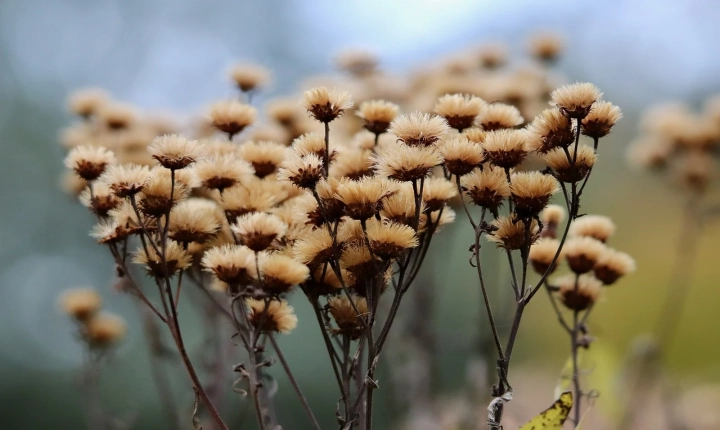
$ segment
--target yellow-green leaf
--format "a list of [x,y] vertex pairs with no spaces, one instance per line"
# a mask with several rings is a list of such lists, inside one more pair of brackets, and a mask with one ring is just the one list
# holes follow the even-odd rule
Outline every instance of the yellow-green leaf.
[[550,407],[536,416],[518,430],[560,430],[567,418],[573,405],[573,397],[572,392],[566,391],[560,395],[559,399],[554,402]]

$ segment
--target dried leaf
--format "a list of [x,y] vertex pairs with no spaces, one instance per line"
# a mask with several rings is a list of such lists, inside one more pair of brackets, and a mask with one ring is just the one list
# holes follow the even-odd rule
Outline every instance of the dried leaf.
[[572,392],[566,391],[560,395],[559,399],[550,407],[536,416],[518,430],[560,430],[567,418],[573,405],[573,397]]

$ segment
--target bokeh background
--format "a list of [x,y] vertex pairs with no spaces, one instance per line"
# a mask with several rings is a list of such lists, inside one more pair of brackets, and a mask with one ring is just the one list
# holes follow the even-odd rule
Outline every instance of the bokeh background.
[[[556,69],[568,81],[592,81],[605,92],[605,98],[621,107],[626,116],[601,146],[599,165],[587,189],[583,210],[612,216],[619,228],[613,245],[634,255],[639,271],[612,288],[591,319],[599,361],[595,386],[601,393],[597,414],[611,417],[618,412],[613,390],[630,344],[653,326],[673,262],[683,201],[676,188],[628,167],[624,155],[627,144],[636,134],[639,113],[653,103],[678,99],[697,105],[720,89],[720,56],[718,52],[720,5],[700,0],[680,2],[639,0],[592,2],[563,1],[379,0],[268,0],[264,1],[138,0],[3,0],[0,4],[0,282],[0,414],[5,429],[75,429],[84,426],[78,380],[83,353],[73,338],[72,324],[56,310],[56,297],[66,288],[89,284],[101,290],[108,308],[130,320],[130,334],[102,379],[102,396],[111,413],[132,420],[137,429],[164,428],[149,372],[138,316],[129,299],[112,291],[113,269],[110,257],[87,236],[93,220],[88,212],[60,190],[63,152],[57,132],[71,121],[63,101],[77,87],[102,86],[119,99],[147,108],[185,116],[232,92],[224,73],[230,64],[240,60],[262,63],[273,70],[274,84],[260,99],[294,92],[307,76],[332,70],[332,57],[343,47],[363,47],[378,52],[385,70],[404,72],[462,48],[487,42],[503,42],[518,56],[525,51],[527,37],[537,31],[554,30],[565,37],[566,51]],[[452,396],[469,384],[463,367],[472,352],[480,323],[478,293],[468,261],[465,225],[460,223],[435,244],[425,282],[432,282],[441,294],[432,318],[439,342],[442,395]],[[706,226],[694,277],[688,281],[688,309],[668,362],[673,376],[686,387],[720,384],[720,311],[719,222]],[[568,354],[568,344],[543,296],[532,305],[517,348],[517,364],[530,381],[550,381],[527,386],[543,405],[551,402],[554,382]],[[323,423],[331,428],[333,420],[336,397],[319,336],[302,297],[294,297],[301,326],[282,340],[298,378]],[[279,375],[281,411],[288,429],[306,428],[300,407]],[[192,401],[181,368],[175,381],[178,401],[189,409]],[[188,308],[184,321],[197,350],[201,322]],[[380,406],[381,428],[389,428],[393,412]],[[243,407],[238,400],[232,414],[241,415]]]

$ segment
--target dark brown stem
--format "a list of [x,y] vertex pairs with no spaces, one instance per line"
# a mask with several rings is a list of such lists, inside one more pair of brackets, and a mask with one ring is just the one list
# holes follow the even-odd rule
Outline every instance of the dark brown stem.
[[[579,378],[578,355],[578,338],[580,329],[579,320],[579,310],[573,310],[573,327],[570,334],[571,340],[572,372],[572,378],[574,390],[573,402],[574,416],[574,421],[576,426],[579,425],[581,412],[581,399],[582,393]],[[574,288],[576,294],[579,287],[579,274],[576,274]]]
[[325,151],[323,157],[324,174],[326,178],[329,174],[329,158],[330,154],[329,143],[329,122],[324,122],[324,132]]

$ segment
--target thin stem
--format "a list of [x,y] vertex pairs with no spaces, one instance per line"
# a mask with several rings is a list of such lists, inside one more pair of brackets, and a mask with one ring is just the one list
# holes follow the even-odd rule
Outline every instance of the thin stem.
[[341,376],[338,369],[336,360],[339,360],[336,352],[328,335],[321,313],[317,299],[310,299],[311,304],[315,313],[321,333],[322,333],[324,342],[332,365],[333,371],[345,405],[347,406],[348,396],[344,389]]
[[483,300],[488,317],[494,340],[499,359],[504,361],[504,354],[494,316],[487,292],[487,291],[481,266],[480,249],[480,238],[481,234],[475,233],[475,261],[482,294]]
[[514,264],[511,252],[509,249],[505,249],[512,277],[512,286],[515,296],[516,301],[519,301],[521,298],[521,292],[518,286],[515,268],[514,269]]
[[329,157],[330,153],[329,146],[329,122],[324,122],[324,132],[325,151],[323,155],[324,176],[327,177],[329,174]]
[[287,362],[283,354],[272,333],[268,333],[267,336],[269,339],[275,350],[279,360],[287,375],[293,388],[298,396],[308,417],[309,418],[314,429],[320,430],[320,426],[316,419],[306,398],[303,394]]
[[[578,338],[580,326],[579,323],[579,310],[573,310],[573,327],[570,334],[571,340],[572,370],[572,377],[574,389],[574,402],[573,406],[574,412],[574,420],[576,425],[580,422],[581,408],[581,398],[582,392],[580,387],[578,361]],[[579,274],[575,275],[574,289],[576,294],[579,287]]]
[[[250,335],[248,353],[250,364],[250,368],[246,370],[249,381],[249,387],[254,406],[256,417],[260,430],[265,430],[266,426],[265,414],[263,412],[263,408],[261,405],[259,391],[262,385],[258,378],[258,367],[255,343],[257,334],[255,329],[250,329]],[[245,307],[242,303],[239,307],[244,321],[250,321]]]

